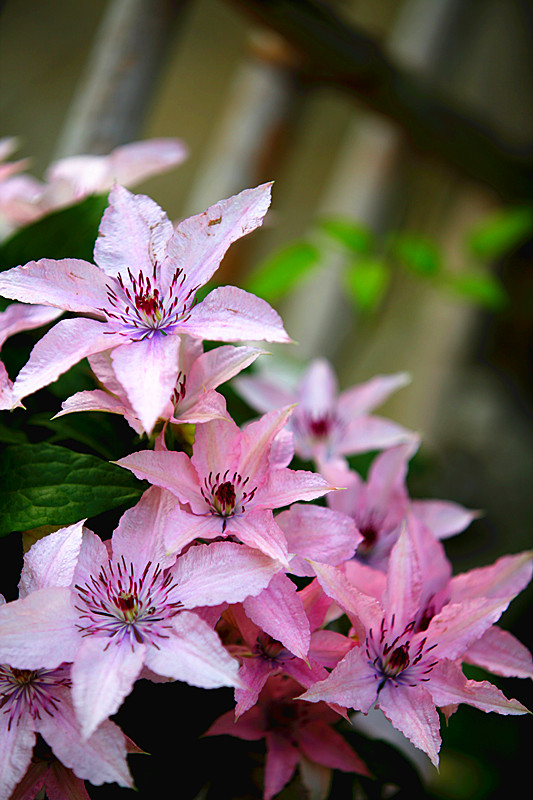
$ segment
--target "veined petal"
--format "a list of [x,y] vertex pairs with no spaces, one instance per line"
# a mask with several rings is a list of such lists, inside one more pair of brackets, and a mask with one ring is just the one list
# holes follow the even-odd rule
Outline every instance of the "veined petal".
[[259,489],[254,498],[254,508],[281,508],[299,500],[312,500],[322,496],[336,488],[327,482],[320,474],[308,471],[285,468],[270,470],[265,482]]
[[92,319],[76,318],[60,320],[34,347],[26,364],[21,370],[13,386],[14,399],[19,400],[51,383],[83,358],[117,344],[122,339],[117,335],[106,335],[107,324]]
[[23,567],[19,584],[19,597],[22,598],[36,590],[56,586],[71,587],[80,552],[82,541],[83,520],[70,526],[61,529],[44,537],[36,542],[25,555]]
[[287,544],[283,533],[275,521],[271,511],[255,509],[243,515],[228,518],[226,533],[235,535],[245,544],[252,548],[260,550],[267,556],[277,562],[288,570],[290,569],[288,558]]
[[231,476],[237,468],[240,451],[241,431],[232,419],[215,419],[197,428],[195,432],[195,439],[191,461],[195,468],[201,480],[212,474],[214,476],[228,472]]
[[176,506],[173,512],[169,514],[166,521],[165,539],[166,553],[175,555],[180,553],[184,547],[196,539],[205,540],[214,539],[222,535],[223,518],[208,514],[200,515],[193,514]]
[[510,714],[516,715],[528,713],[528,709],[515,699],[508,700],[500,690],[488,681],[480,681],[468,680],[460,668],[455,662],[448,660],[442,660],[432,671],[427,687],[436,705],[443,707],[462,703],[466,703],[486,712],[494,712],[505,715]]
[[281,572],[274,576],[267,587],[258,596],[246,598],[243,602],[244,610],[251,620],[265,632],[281,643],[292,653],[298,657],[305,660],[309,651],[310,639],[310,632],[309,623],[303,607],[302,601],[292,580]]
[[375,701],[378,689],[378,682],[376,674],[369,664],[364,648],[354,647],[345,656],[325,680],[316,683],[300,696],[300,699],[312,702],[324,701],[329,703],[334,702],[345,708],[352,708],[366,713]]
[[399,537],[391,552],[385,592],[383,596],[383,607],[389,614],[389,621],[394,615],[397,632],[402,629],[418,614],[423,584],[422,575],[417,551],[413,544],[408,525],[404,525]]
[[264,781],[264,800],[271,800],[291,779],[300,758],[300,753],[297,747],[285,736],[280,735],[275,732],[268,732],[266,736],[267,750]]
[[495,674],[508,677],[533,678],[533,661],[532,656],[528,649],[512,634],[493,625],[485,632],[481,638],[473,642],[466,652],[463,658],[465,662],[479,666]]
[[187,379],[187,392],[183,402],[186,402],[189,394],[194,397],[211,389],[215,389],[221,384],[229,380],[256,360],[258,356],[267,352],[260,349],[246,346],[236,347],[229,345],[223,345],[200,355],[193,364]]
[[178,356],[180,345],[180,338],[175,335],[164,335],[156,332],[152,337],[122,345],[114,349],[111,356],[116,376],[124,388],[134,411],[142,423],[145,431],[149,434],[168,403],[175,387],[178,374]]
[[533,551],[526,551],[515,555],[504,556],[489,566],[473,569],[467,572],[454,576],[450,582],[450,602],[460,601],[465,598],[482,595],[486,597],[514,597],[530,582],[533,568]]
[[214,289],[204,300],[192,308],[188,319],[180,324],[180,332],[211,341],[261,341],[289,343],[292,341],[284,329],[281,317],[267,302],[237,287],[227,286]]
[[470,645],[482,636],[489,627],[497,621],[509,604],[511,598],[491,598],[480,597],[469,598],[460,603],[451,602],[445,605],[439,613],[433,617],[426,631],[428,648],[431,644],[436,644],[435,653],[436,657],[445,657],[453,660],[462,656]]
[[129,405],[125,405],[124,401],[102,390],[84,390],[76,393],[65,400],[62,404],[61,411],[54,416],[54,419],[67,414],[72,413],[88,411],[103,411],[117,414],[127,417],[132,415],[132,410]]
[[197,473],[189,458],[184,453],[172,451],[150,451],[146,450],[134,453],[115,462],[120,466],[130,470],[136,477],[168,490],[178,497],[184,503],[189,503],[194,513],[206,513],[207,507],[201,493]]
[[190,398],[185,397],[168,421],[172,424],[191,423],[205,423],[215,419],[231,419],[226,407],[226,401],[223,395],[213,390],[208,390],[201,394],[197,395],[194,401],[192,394]]
[[143,643],[132,647],[128,641],[117,643],[106,636],[93,636],[85,637],[77,654],[75,662],[72,667],[72,696],[77,717],[80,724],[82,737],[87,740],[105,719],[116,712],[124,699],[131,691],[145,660],[146,647]]
[[352,519],[346,515],[334,511],[325,507],[296,503],[288,510],[276,515],[276,522],[284,532],[287,539],[289,552],[317,561],[337,565],[353,557],[358,543],[363,539]]
[[173,494],[159,487],[151,486],[141,497],[137,504],[131,508],[127,509],[120,519],[118,525],[113,534],[112,540],[113,556],[117,559],[124,557],[125,562],[133,564],[141,573],[148,562],[157,563],[163,568],[173,565],[175,557],[167,555],[167,548],[165,544],[165,535],[169,528],[169,520],[176,506],[176,500]]
[[168,639],[161,640],[158,649],[151,647],[146,660],[147,666],[157,674],[187,682],[191,685],[209,689],[224,686],[240,686],[238,675],[239,664],[237,660],[231,657],[212,628],[197,615],[183,610],[173,621],[172,632]]
[[36,739],[33,722],[29,714],[23,715],[16,724],[9,726],[9,714],[0,713],[0,800],[9,800],[14,788],[23,777],[30,763],[33,749]]
[[33,329],[53,321],[59,317],[62,313],[62,309],[57,309],[43,305],[30,305],[15,302],[10,304],[5,311],[0,312],[0,348],[7,338],[19,332]]
[[254,188],[245,190],[235,196],[222,200],[201,213],[179,223],[167,246],[167,263],[163,265],[165,270],[173,272],[176,264],[180,266],[187,277],[183,288],[186,293],[196,287],[203,286],[211,277],[219,265],[231,243],[260,226],[270,204],[271,182]]
[[91,313],[97,313],[99,309],[108,305],[106,275],[95,265],[79,259],[64,259],[55,261],[50,259],[42,259],[38,261],[31,261],[24,265],[15,267],[0,274],[0,295],[26,303],[53,306],[67,311]]
[[274,438],[282,431],[294,407],[289,407],[265,413],[260,419],[252,421],[244,427],[241,437],[241,450],[238,468],[239,473],[250,477],[251,485],[256,485],[261,482],[270,465],[270,451]]
[[440,726],[439,717],[433,701],[428,691],[421,686],[409,687],[395,686],[392,681],[387,681],[379,694],[379,707],[395,728],[405,735],[415,746],[427,754],[435,767],[438,767],[438,757],[441,741],[439,730]]

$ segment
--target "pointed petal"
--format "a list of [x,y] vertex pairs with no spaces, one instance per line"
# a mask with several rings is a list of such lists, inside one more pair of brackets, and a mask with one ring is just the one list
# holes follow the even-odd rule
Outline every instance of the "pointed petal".
[[338,390],[337,379],[330,363],[325,359],[314,359],[306,371],[298,388],[300,407],[315,417],[321,417],[332,413],[335,407]]
[[41,339],[35,345],[26,364],[21,370],[13,386],[14,399],[21,399],[51,383],[86,356],[105,349],[117,343],[117,336],[106,335],[107,325],[92,319],[77,318],[61,320]]
[[215,632],[197,615],[183,610],[173,621],[172,632],[168,639],[160,639],[159,648],[150,648],[146,660],[147,666],[157,674],[184,681],[193,686],[209,689],[224,686],[236,686],[240,684],[238,676],[238,661],[229,655]]
[[191,460],[201,480],[207,478],[211,473],[214,478],[218,473],[223,474],[227,471],[231,475],[236,471],[240,452],[241,431],[232,419],[223,420],[214,420],[198,427],[195,432],[195,440],[193,448],[193,454]]
[[239,676],[244,686],[235,688],[235,699],[236,703],[235,712],[235,719],[237,719],[256,704],[260,693],[270,675],[275,667],[271,662],[261,658],[244,658],[239,672]]
[[299,697],[303,700],[314,702],[323,701],[336,703],[345,708],[353,708],[367,713],[375,700],[378,688],[378,680],[376,674],[369,664],[365,650],[361,647],[356,647],[348,652],[326,679],[315,684]]
[[134,411],[141,421],[146,432],[150,434],[159,417],[161,417],[175,387],[178,373],[178,356],[181,339],[175,335],[162,335],[156,334],[151,337],[137,342],[130,342],[114,349],[111,356],[116,377],[123,386]]
[[263,710],[256,705],[236,721],[233,709],[221,715],[209,728],[203,735],[208,736],[225,734],[251,741],[261,739],[265,736],[265,723]]
[[338,400],[338,409],[344,419],[348,420],[377,408],[393,393],[411,382],[410,376],[405,372],[388,375],[378,375],[366,382],[355,386],[342,392]]
[[222,536],[222,518],[210,514],[200,515],[191,514],[177,506],[167,515],[164,538],[165,542],[166,553],[175,555],[180,553],[184,547],[195,540],[209,540]]
[[38,261],[31,261],[24,265],[15,267],[0,274],[0,295],[26,303],[52,306],[65,310],[84,313],[94,313],[108,304],[106,275],[95,265],[79,259],[64,259],[56,261],[49,259],[42,259]]
[[462,657],[468,647],[483,635],[488,628],[497,621],[509,604],[509,598],[469,598],[461,603],[447,603],[438,614],[433,617],[426,631],[427,637],[427,646],[436,644],[435,653],[437,657],[445,657],[453,660]]
[[53,418],[54,419],[67,414],[88,411],[101,411],[118,414],[124,416],[131,416],[132,410],[129,405],[125,405],[123,401],[104,391],[100,390],[90,390],[78,392],[66,399],[62,404],[61,411],[56,414]]
[[313,562],[317,577],[324,592],[334,600],[347,614],[353,622],[359,621],[359,632],[364,636],[366,630],[371,628],[378,629],[383,618],[383,610],[381,605],[375,598],[365,594],[353,586],[345,575],[340,569],[324,564]]
[[276,523],[271,511],[253,510],[243,515],[229,518],[226,533],[235,535],[245,544],[252,548],[256,548],[270,558],[279,562],[277,567],[281,565],[289,570],[288,554],[286,541],[282,531]]
[[49,323],[55,320],[62,314],[62,310],[42,305],[30,305],[15,302],[10,304],[5,311],[0,312],[0,348],[7,338],[19,332],[32,329]]
[[33,749],[36,739],[33,722],[29,714],[23,715],[17,724],[13,724],[9,727],[9,715],[1,712],[0,717],[0,800],[9,800],[13,790],[23,777],[30,763]]
[[266,480],[254,497],[254,507],[275,509],[289,505],[299,500],[313,500],[326,494],[336,488],[327,482],[320,474],[303,470],[294,470],[287,468],[281,468],[270,471]]
[[186,321],[180,324],[180,332],[211,341],[261,341],[289,343],[292,341],[284,329],[281,317],[267,302],[237,287],[227,286],[214,289],[204,300],[192,308]]
[[436,705],[443,707],[462,703],[466,703],[486,712],[494,712],[506,715],[510,714],[517,715],[528,713],[528,709],[523,706],[519,701],[507,699],[500,690],[488,681],[480,681],[468,680],[458,665],[454,661],[444,660],[432,670],[427,687]]
[[258,356],[267,352],[257,348],[244,346],[236,347],[229,345],[224,345],[213,349],[199,356],[193,364],[187,379],[187,392],[183,402],[187,402],[189,395],[196,396],[208,390],[217,388],[221,384],[226,382],[255,361]]
[[467,509],[456,503],[450,501],[428,500],[412,501],[412,511],[433,533],[439,539],[447,538],[464,530],[472,521],[480,516],[480,512]]
[[237,471],[242,475],[249,476],[251,485],[258,485],[264,477],[270,466],[270,449],[275,438],[284,428],[294,407],[290,407],[269,412],[259,419],[249,423],[244,427],[241,437],[241,452]]
[[352,749],[343,737],[326,723],[319,721],[315,721],[311,724],[301,727],[298,733],[298,740],[300,748],[310,760],[334,769],[366,775],[369,775],[368,769],[362,760]]
[[36,542],[25,555],[23,567],[19,584],[19,597],[22,598],[38,589],[57,586],[69,587],[72,583],[80,552],[82,541],[83,520],[70,526],[61,529],[44,537]]
[[362,539],[352,519],[346,515],[334,511],[325,507],[296,503],[288,510],[282,512],[276,516],[276,522],[281,528],[285,534],[290,552],[312,560],[337,565],[353,557],[358,544]]
[[131,692],[134,683],[141,671],[145,658],[146,646],[141,644],[131,647],[128,640],[118,643],[106,636],[90,636],[84,639],[72,668],[72,696],[83,739],[88,739],[105,719],[116,712],[127,695]]
[[112,541],[113,554],[116,559],[123,556],[126,562],[134,565],[141,573],[148,562],[158,563],[162,568],[173,565],[176,557],[167,555],[167,548],[165,542],[165,536],[169,527],[168,521],[176,506],[176,499],[174,495],[158,487],[154,486],[144,492],[137,504],[125,512],[120,519],[117,527],[113,534]]
[[300,756],[298,748],[292,743],[289,737],[280,735],[273,732],[269,732],[266,737],[267,747],[267,752],[265,765],[264,786],[264,800],[271,800],[290,780],[297,766]]
[[208,509],[200,491],[198,476],[190,460],[185,453],[161,450],[156,452],[147,450],[134,453],[117,461],[118,465],[130,470],[136,477],[166,489],[171,492],[184,503],[189,503],[194,513],[205,513]]
[[453,577],[450,582],[450,602],[480,595],[487,597],[513,597],[523,590],[530,581],[532,576],[533,564],[532,551],[526,551],[515,555],[504,556],[491,565],[471,570]]
[[178,405],[173,417],[169,420],[171,424],[190,423],[204,423],[216,419],[231,419],[226,407],[226,401],[223,395],[213,390],[209,390],[197,396],[197,399],[193,402],[192,395],[189,401],[186,400]]
[[238,393],[251,407],[261,413],[265,413],[272,410],[293,404],[298,399],[296,392],[289,390],[289,388],[279,385],[269,378],[258,376],[251,377],[239,377],[232,383]]
[[383,417],[362,415],[349,422],[338,445],[338,453],[346,455],[367,452],[371,450],[379,450],[395,446],[403,443],[412,441],[416,435],[397,423]]
[[164,268],[172,273],[177,266],[181,267],[187,277],[183,288],[186,293],[195,287],[203,286],[211,277],[218,267],[231,243],[260,226],[270,204],[271,184],[267,183],[252,189],[248,189],[235,196],[220,201],[202,213],[191,217],[179,223],[168,245],[167,252],[168,263]]
[[310,634],[309,623],[296,587],[292,580],[286,574],[279,573],[273,577],[268,586],[258,596],[246,598],[243,602],[244,610],[251,620],[265,632],[282,644],[297,657],[306,660],[310,643]]
[[427,690],[420,686],[406,688],[394,685],[389,679],[379,694],[379,707],[395,728],[401,732],[418,748],[427,754],[435,767],[438,767],[438,755],[441,742],[439,730],[440,726],[439,717],[434,704]]
[[391,552],[385,592],[383,596],[383,606],[389,613],[389,620],[393,615],[395,619],[395,628],[399,633],[409,622],[415,618],[419,610],[423,583],[418,554],[410,535],[409,527],[404,525],[399,537]]
[[243,601],[248,595],[256,595],[266,587],[275,573],[279,570],[279,564],[255,550],[232,542],[218,542],[210,544],[192,547],[178,559],[172,571],[175,579],[179,586],[179,599],[185,608],[193,608],[197,606],[212,606],[224,602],[233,603]]
[[469,647],[463,658],[468,663],[477,665],[495,674],[508,677],[533,678],[533,661],[531,653],[524,645],[509,632],[501,629],[494,625]]

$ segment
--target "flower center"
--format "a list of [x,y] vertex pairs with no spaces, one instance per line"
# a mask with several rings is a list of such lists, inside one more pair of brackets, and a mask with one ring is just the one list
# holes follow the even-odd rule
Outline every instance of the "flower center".
[[425,649],[427,638],[414,638],[415,619],[408,623],[403,630],[390,641],[388,635],[392,633],[394,626],[394,614],[389,631],[383,619],[381,625],[379,639],[375,638],[371,628],[366,640],[366,653],[374,670],[376,679],[380,681],[378,692],[388,680],[392,680],[396,684],[415,686],[419,683],[429,680],[426,676],[438,662],[434,661],[430,663],[426,656],[437,644]]
[[284,649],[282,644],[267,634],[264,633],[257,636],[256,642],[257,652],[259,655],[269,661],[275,661]]
[[214,477],[212,471],[204,480],[204,484],[201,488],[201,493],[209,507],[211,514],[222,516],[226,522],[228,517],[243,513],[247,505],[254,497],[257,487],[250,490],[246,489],[249,480],[249,476],[243,479],[239,473],[235,472],[229,480],[229,469],[222,476],[218,472]]
[[123,558],[116,562],[108,561],[107,569],[103,566],[97,578],[93,576],[82,586],[76,585],[80,605],[76,605],[83,623],[78,626],[83,636],[93,635],[106,636],[117,644],[126,641],[133,647],[135,643],[149,643],[157,647],[157,638],[167,638],[167,632],[171,625],[170,621],[181,609],[181,603],[175,599],[176,584],[172,582],[172,577],[170,573],[165,574],[159,565],[152,566],[150,561],[141,574],[136,574],[133,564],[127,565]]
[[24,714],[29,714],[33,719],[40,718],[42,712],[53,715],[60,701],[55,695],[58,687],[71,685],[65,668],[28,670],[16,669],[4,664],[0,666],[0,709],[9,715],[8,728],[9,730],[14,721],[16,725]]

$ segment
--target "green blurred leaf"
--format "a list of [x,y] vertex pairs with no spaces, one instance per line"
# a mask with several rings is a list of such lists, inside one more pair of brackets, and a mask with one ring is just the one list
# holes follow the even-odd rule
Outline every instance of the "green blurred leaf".
[[467,246],[474,255],[482,260],[493,260],[502,256],[524,242],[533,231],[533,207],[516,207],[509,209],[503,210],[492,215],[472,230],[467,237]]
[[317,247],[307,242],[296,242],[288,245],[279,250],[260,265],[249,277],[243,288],[270,302],[278,300],[290,292],[290,290],[318,264],[321,254]]
[[318,223],[318,229],[333,239],[339,244],[353,252],[365,255],[369,253],[375,244],[375,237],[372,231],[362,223],[348,219],[336,217],[330,217],[322,219]]
[[404,268],[416,274],[424,276],[433,276],[438,274],[441,270],[441,259],[437,248],[434,243],[423,237],[409,233],[400,233],[395,236],[392,245],[392,253]]
[[506,307],[509,301],[508,296],[504,288],[496,278],[491,273],[471,273],[461,275],[447,276],[446,283],[452,293],[479,306],[490,310],[499,311]]
[[103,213],[107,205],[107,196],[90,196],[79,204],[54,212],[32,224],[20,229],[0,246],[0,269],[3,270],[41,258],[61,259],[66,258],[76,258],[92,261],[94,245]]
[[91,455],[79,454],[65,448],[45,443],[7,446],[0,456],[0,537],[14,531],[22,531],[45,525],[68,525],[86,517],[90,517],[123,505],[131,506],[140,498],[145,485],[134,477],[129,471]]
[[7,426],[1,423],[0,424],[0,442],[8,444],[21,444],[27,442],[27,437],[24,432],[11,426]]
[[382,299],[390,281],[390,270],[386,263],[379,259],[357,260],[348,267],[343,274],[343,281],[348,294],[357,307],[365,311],[372,311],[376,309]]

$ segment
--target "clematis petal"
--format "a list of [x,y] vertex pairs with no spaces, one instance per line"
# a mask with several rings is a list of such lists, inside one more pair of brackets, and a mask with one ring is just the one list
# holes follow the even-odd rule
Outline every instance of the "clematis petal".
[[37,541],[25,555],[23,567],[19,584],[19,597],[22,598],[38,589],[57,586],[69,587],[72,583],[82,543],[82,532],[84,520],[61,529]]
[[472,643],[462,658],[465,662],[479,666],[495,674],[510,677],[533,678],[533,661],[532,656],[528,649],[512,634],[493,625],[485,632],[481,638]]
[[385,402],[391,394],[410,383],[411,379],[408,373],[402,372],[394,374],[375,376],[368,381],[341,392],[338,399],[338,408],[343,418],[350,419],[373,410]]
[[115,463],[132,471],[135,476],[142,480],[144,479],[155,485],[159,486],[168,490],[178,497],[183,503],[188,503],[194,513],[205,513],[207,509],[205,501],[201,495],[198,476],[190,460],[185,453],[161,450],[156,452],[146,450],[129,455]]
[[241,433],[239,428],[231,418],[226,420],[213,420],[197,428],[195,432],[195,441],[191,461],[201,479],[209,477],[210,473],[214,476],[218,473],[222,474],[226,472],[230,475],[237,470],[240,448]]
[[243,475],[249,476],[252,485],[257,485],[262,481],[270,466],[270,451],[275,437],[283,430],[294,407],[289,407],[269,412],[259,419],[249,423],[244,427],[241,437],[241,449],[238,472]]
[[147,666],[157,674],[187,682],[191,685],[206,689],[227,686],[240,686],[238,675],[238,661],[231,657],[212,628],[197,615],[183,610],[173,621],[172,632],[168,639],[161,640],[158,648],[150,648],[146,660]]
[[9,714],[0,713],[0,800],[9,800],[13,790],[23,777],[30,763],[33,749],[36,739],[33,722],[29,714],[22,716],[16,724],[9,725]]
[[366,775],[369,775],[368,769],[362,760],[352,749],[342,736],[325,722],[318,720],[306,726],[302,726],[298,733],[298,741],[301,750],[310,760],[334,769]]
[[246,346],[236,347],[229,345],[224,345],[213,349],[199,356],[193,363],[187,379],[187,392],[184,401],[186,403],[189,395],[195,397],[208,390],[217,388],[221,384],[226,382],[255,361],[259,355],[267,353],[266,351]]
[[494,712],[506,715],[510,714],[517,715],[528,713],[528,709],[515,699],[508,700],[500,690],[488,681],[480,681],[468,680],[460,668],[455,662],[448,660],[442,660],[432,671],[430,680],[426,686],[435,704],[440,707],[444,707],[462,703],[466,703],[486,712]]
[[226,407],[226,401],[223,395],[213,390],[208,390],[201,394],[194,401],[192,393],[190,398],[185,397],[183,402],[180,402],[178,407],[174,413],[170,418],[170,423],[205,423],[215,419],[231,419]]
[[270,471],[265,482],[259,489],[254,498],[254,508],[278,508],[289,505],[298,500],[312,500],[322,496],[335,489],[336,487],[327,482],[320,474],[303,470],[294,470],[287,468],[281,468]]
[[326,679],[316,683],[300,696],[300,699],[312,702],[325,701],[329,703],[334,702],[345,708],[352,708],[366,713],[375,701],[378,689],[378,681],[372,668],[368,661],[368,657],[363,647],[356,647],[348,652]]
[[397,423],[385,418],[374,415],[370,416],[362,415],[352,420],[348,423],[338,446],[338,453],[346,455],[360,453],[392,447],[413,440],[415,434]]
[[137,504],[131,508],[127,509],[120,519],[112,538],[113,556],[117,559],[124,558],[125,562],[133,565],[141,574],[147,562],[157,563],[163,568],[170,566],[174,563],[176,557],[167,555],[167,548],[165,544],[165,538],[176,502],[174,495],[167,491],[152,485],[141,497]]
[[261,593],[254,597],[248,597],[243,602],[244,609],[249,618],[265,632],[281,643],[292,653],[298,657],[305,660],[309,651],[310,639],[310,632],[309,623],[296,587],[288,576],[280,572],[274,576],[268,585]]
[[238,392],[250,406],[261,413],[265,413],[272,410],[293,404],[298,400],[296,392],[292,391],[288,388],[278,384],[268,377],[255,376],[251,377],[240,377],[235,380],[233,384]]
[[289,552],[297,554],[302,557],[334,565],[342,563],[352,557],[362,537],[351,518],[344,514],[339,513],[325,507],[296,503],[288,510],[282,512],[276,516],[276,522],[284,532],[288,543]]
[[18,303],[14,302],[9,305],[6,310],[0,313],[0,348],[7,338],[19,332],[33,329],[53,321],[59,317],[62,313],[62,309],[56,309],[43,305],[28,305],[24,303]]
[[178,356],[180,345],[180,338],[174,334],[165,336],[157,334],[140,341],[130,342],[114,349],[111,356],[117,379],[123,386],[134,411],[140,420],[146,432],[150,434],[154,426],[170,399],[175,386],[178,374]]
[[439,751],[441,742],[440,733],[440,720],[433,701],[428,691],[421,686],[407,687],[396,686],[388,680],[379,695],[379,707],[395,728],[405,735],[415,746],[427,754],[435,767],[438,767]]
[[180,324],[180,332],[211,341],[262,341],[288,343],[292,341],[284,329],[281,317],[267,302],[237,287],[227,286],[214,289],[204,300],[192,308],[188,319]]
[[480,516],[480,512],[467,509],[460,505],[450,501],[428,500],[416,500],[411,502],[413,512],[433,533],[439,539],[447,538],[464,530],[472,521]]
[[288,555],[286,541],[282,531],[276,523],[270,510],[253,510],[242,516],[236,516],[228,519],[226,533],[235,535],[245,544],[252,548],[256,548],[270,558],[279,562],[278,566],[281,565],[289,571]]
[[292,743],[286,736],[279,735],[274,732],[270,732],[266,734],[267,752],[265,765],[264,788],[264,800],[271,800],[289,781],[294,773],[300,757],[299,751],[296,745]]
[[481,595],[488,597],[513,597],[525,588],[531,579],[533,568],[533,562],[532,551],[527,551],[515,555],[503,556],[494,563],[486,567],[477,568],[454,576],[450,582],[450,602],[459,601],[465,598]]
[[127,642],[116,643],[106,636],[88,636],[82,642],[72,668],[72,698],[81,730],[81,734],[84,739],[89,739],[103,721],[116,712],[127,695],[131,692],[134,683],[141,671],[147,649],[144,644],[137,644],[133,647]]

